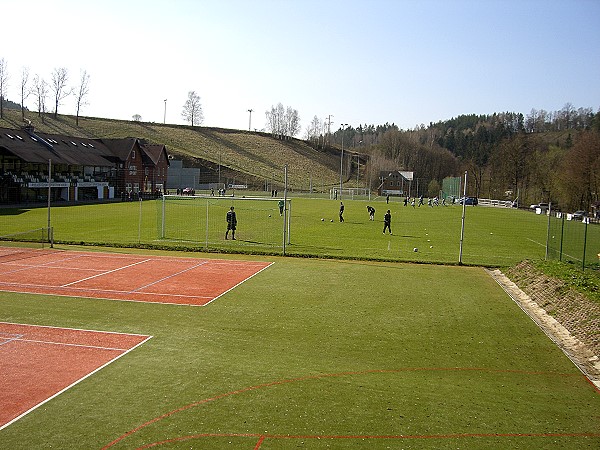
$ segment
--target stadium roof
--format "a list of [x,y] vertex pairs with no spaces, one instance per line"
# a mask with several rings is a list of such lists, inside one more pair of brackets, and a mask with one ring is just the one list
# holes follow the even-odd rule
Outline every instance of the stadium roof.
[[76,137],[34,131],[33,127],[26,127],[20,130],[0,128],[0,155],[11,154],[26,162],[46,164],[51,159],[53,164],[58,164],[92,166],[98,166],[103,167],[112,166],[127,159],[131,151],[137,146],[143,150],[142,157],[156,164],[162,151],[166,151],[166,146],[157,144],[146,144],[136,138],[110,139],[96,139]]

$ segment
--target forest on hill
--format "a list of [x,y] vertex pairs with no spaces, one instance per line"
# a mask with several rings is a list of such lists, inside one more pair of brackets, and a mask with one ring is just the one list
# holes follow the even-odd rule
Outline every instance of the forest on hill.
[[391,170],[412,170],[427,188],[425,195],[434,195],[439,191],[443,177],[467,174],[469,195],[495,199],[518,200],[522,206],[532,203],[550,202],[565,211],[584,210],[589,211],[600,199],[600,112],[596,113],[590,108],[576,108],[567,103],[560,111],[533,110],[526,116],[520,113],[496,113],[489,115],[463,115],[444,121],[422,125],[410,130],[402,130],[393,124],[350,127],[338,130],[333,134],[332,143],[339,145],[344,141],[347,148],[369,154],[373,173]]
[[[258,186],[283,183],[283,165],[289,165],[290,185],[296,191],[318,190],[326,191],[339,185],[339,176],[342,169],[344,187],[367,187],[376,190],[383,172],[402,170],[414,172],[419,188],[413,195],[438,196],[444,178],[468,175],[467,195],[502,200],[517,200],[521,206],[542,202],[550,202],[564,211],[584,210],[590,212],[600,201],[600,112],[594,113],[591,108],[576,108],[568,104],[558,111],[533,110],[527,115],[509,112],[486,115],[461,115],[452,119],[404,130],[393,124],[350,126],[326,133],[323,126],[317,134],[307,133],[304,140],[273,133],[218,129],[194,126],[160,124],[74,116],[43,114],[27,111],[27,115],[41,131],[101,138],[134,136],[167,145],[171,153],[191,164],[215,169],[216,165],[227,170],[229,176]],[[4,118],[0,118],[0,126],[17,127],[23,125],[20,111],[14,110],[16,104],[5,104]],[[345,149],[344,158],[340,159],[341,149]]]

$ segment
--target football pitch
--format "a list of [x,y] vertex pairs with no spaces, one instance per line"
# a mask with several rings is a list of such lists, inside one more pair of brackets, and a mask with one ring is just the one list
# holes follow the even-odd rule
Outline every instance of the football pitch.
[[[532,321],[483,268],[389,262],[287,258],[273,256],[215,255],[123,249],[118,253],[156,258],[215,259],[215,263],[231,260],[265,264],[265,269],[219,296],[205,307],[112,299],[0,291],[0,322],[153,337],[0,430],[0,448],[15,449],[48,448],[74,449],[187,448],[285,449],[292,448],[476,448],[600,448],[600,392]],[[0,358],[8,365],[15,338],[0,346]],[[201,276],[185,279],[188,291]]]

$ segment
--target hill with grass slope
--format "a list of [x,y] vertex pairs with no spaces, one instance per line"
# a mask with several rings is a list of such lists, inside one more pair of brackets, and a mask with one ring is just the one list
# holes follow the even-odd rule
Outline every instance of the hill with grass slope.
[[[151,143],[166,145],[169,153],[175,159],[184,159],[184,167],[207,167],[215,170],[220,165],[225,173],[234,177],[240,182],[261,186],[264,181],[270,181],[283,186],[284,178],[284,165],[288,165],[288,185],[290,189],[301,190],[308,190],[311,184],[316,190],[325,190],[339,182],[339,173],[340,155],[337,149],[316,149],[299,139],[281,140],[266,133],[227,129],[151,123],[87,117],[80,117],[78,126],[74,116],[60,115],[56,118],[50,114],[45,115],[43,120],[34,112],[28,112],[26,116],[37,131],[78,137],[99,138],[113,138],[134,137],[144,139]],[[0,123],[0,127],[19,129],[26,124],[22,121],[20,110],[6,109]]]

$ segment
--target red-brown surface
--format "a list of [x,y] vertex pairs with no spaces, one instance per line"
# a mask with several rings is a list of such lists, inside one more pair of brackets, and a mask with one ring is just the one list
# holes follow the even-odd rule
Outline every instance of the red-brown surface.
[[147,340],[149,336],[47,327],[0,322],[0,430],[20,417],[107,364],[113,361]]
[[4,291],[84,297],[203,306],[267,267],[271,264],[263,262],[163,257],[151,256],[46,250],[6,249],[0,248],[0,290]]

